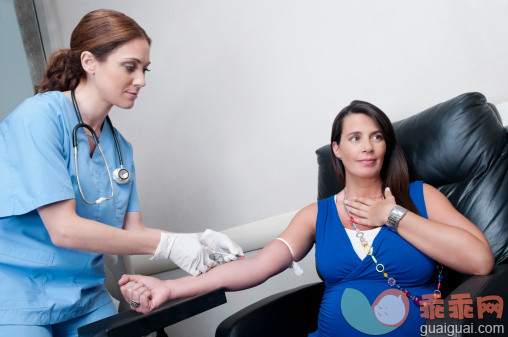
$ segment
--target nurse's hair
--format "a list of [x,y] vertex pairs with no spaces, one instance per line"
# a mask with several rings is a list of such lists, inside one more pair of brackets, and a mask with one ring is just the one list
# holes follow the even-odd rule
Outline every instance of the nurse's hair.
[[105,61],[110,54],[117,48],[130,41],[139,38],[144,38],[151,45],[151,40],[143,29],[131,18],[122,13],[113,10],[105,9],[101,9],[90,12],[84,16],[72,32],[70,43],[70,49],[64,49],[54,52],[50,57],[45,71],[43,80],[35,87],[35,92],[40,93],[51,91],[65,91],[76,88],[82,78],[86,78],[86,73],[82,67],[81,62],[81,54],[85,51],[90,51],[99,62]]
[[409,191],[409,172],[406,158],[402,149],[396,138],[393,127],[389,119],[384,112],[374,105],[365,101],[355,100],[339,112],[335,119],[332,127],[331,142],[330,147],[333,165],[340,183],[344,187],[346,182],[345,169],[343,163],[335,156],[332,146],[333,142],[340,144],[343,129],[344,119],[351,114],[362,114],[366,115],[372,119],[380,129],[386,144],[386,150],[383,163],[380,174],[383,183],[382,190],[383,197],[385,188],[389,187],[398,204],[411,211],[419,215],[419,213],[410,196]]

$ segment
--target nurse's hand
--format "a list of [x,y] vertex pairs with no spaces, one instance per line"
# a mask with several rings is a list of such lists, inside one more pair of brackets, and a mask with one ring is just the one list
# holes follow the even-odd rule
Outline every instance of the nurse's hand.
[[237,244],[230,239],[227,235],[208,229],[200,236],[200,242],[204,247],[209,249],[214,253],[220,253],[222,257],[226,263],[237,259],[240,257],[244,257],[242,248]]
[[138,275],[123,275],[118,284],[122,287],[120,287],[122,294],[128,302],[134,301],[139,302],[139,306],[137,307],[130,306],[131,309],[142,313],[147,313],[152,311],[171,299],[171,292],[164,281],[158,279],[153,277]]
[[190,274],[196,276],[207,271],[211,268],[217,265],[210,257],[210,253],[201,245],[198,234],[191,234],[169,233],[161,232],[161,239],[154,255],[150,260],[170,259],[179,267]]

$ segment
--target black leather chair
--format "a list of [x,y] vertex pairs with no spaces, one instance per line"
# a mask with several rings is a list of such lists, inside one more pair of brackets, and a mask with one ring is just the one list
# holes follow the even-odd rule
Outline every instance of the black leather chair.
[[[406,119],[394,123],[394,129],[407,157],[411,180],[422,180],[443,192],[457,209],[480,228],[490,243],[496,264],[493,274],[486,276],[467,276],[445,269],[442,292],[446,302],[453,294],[469,293],[473,299],[477,296],[497,295],[508,301],[508,210],[508,127],[503,127],[499,114],[494,106],[488,103],[481,93],[467,93],[437,105]],[[319,306],[324,289],[324,283],[320,282],[273,295],[253,304],[224,320],[217,329],[215,337],[278,336],[305,336],[316,329]],[[318,199],[328,198],[342,189],[332,168],[329,145],[325,145],[316,151],[319,165],[318,182]],[[427,320],[428,331],[437,331],[430,326],[444,323],[457,325],[504,324],[504,333],[508,333],[508,312],[499,319],[488,313],[480,321],[474,306],[474,319],[450,319],[448,312],[445,319]],[[440,336],[429,332],[429,336]],[[463,334],[455,332],[455,337]],[[451,336],[444,332],[441,336]]]

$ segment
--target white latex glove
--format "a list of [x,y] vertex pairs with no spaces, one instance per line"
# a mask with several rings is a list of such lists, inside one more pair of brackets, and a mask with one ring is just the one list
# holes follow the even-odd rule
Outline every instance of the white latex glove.
[[239,257],[243,257],[243,252],[242,248],[231,240],[227,235],[208,229],[201,235],[200,240],[201,244],[212,251],[212,252],[221,254],[223,259],[225,263],[238,259]]
[[161,239],[155,253],[150,259],[151,260],[170,259],[178,266],[185,271],[194,276],[196,276],[207,271],[211,268],[217,265],[209,256],[209,252],[204,251],[197,234],[166,233],[162,232],[161,235]]

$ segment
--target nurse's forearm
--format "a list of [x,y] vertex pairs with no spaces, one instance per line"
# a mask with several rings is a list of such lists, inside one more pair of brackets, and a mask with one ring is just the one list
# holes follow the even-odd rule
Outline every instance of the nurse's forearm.
[[109,254],[153,254],[155,251],[160,240],[160,231],[156,230],[128,231],[103,224],[95,221],[82,218],[77,215],[75,211],[75,199],[70,199],[41,207],[38,210],[42,220],[47,229],[52,241],[56,246],[98,253]]
[[153,229],[136,232],[121,229],[110,226],[94,221],[82,218],[75,220],[73,225],[68,227],[66,230],[60,232],[58,237],[57,242],[53,241],[55,245],[73,249],[105,254],[125,255],[146,254],[154,254],[160,240],[160,231]]

